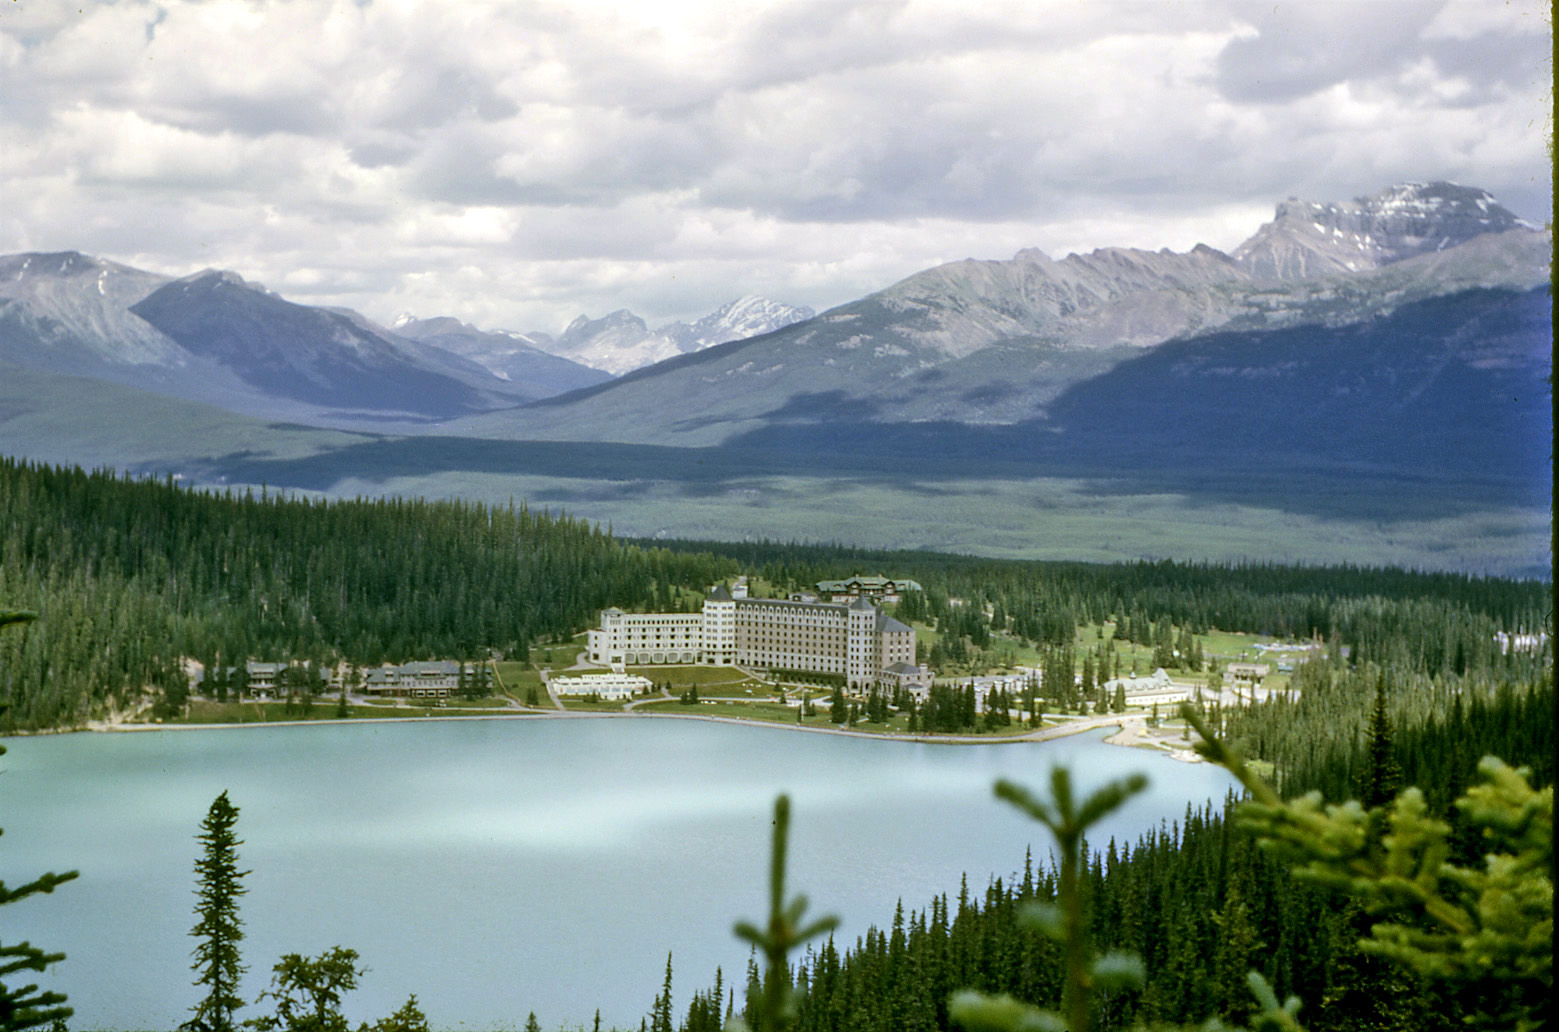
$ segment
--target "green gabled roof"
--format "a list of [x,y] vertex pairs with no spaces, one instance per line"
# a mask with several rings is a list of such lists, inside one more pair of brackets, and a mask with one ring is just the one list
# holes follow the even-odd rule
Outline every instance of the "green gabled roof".
[[852,585],[857,585],[864,590],[885,590],[890,584],[901,590],[923,590],[921,586],[913,580],[889,578],[880,575],[868,576],[857,575],[844,580],[818,582],[816,586],[820,591],[836,592],[849,590]]

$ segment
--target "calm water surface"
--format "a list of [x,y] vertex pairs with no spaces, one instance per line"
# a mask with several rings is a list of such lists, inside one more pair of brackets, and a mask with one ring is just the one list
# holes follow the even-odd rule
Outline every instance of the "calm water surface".
[[1223,771],[1105,745],[1095,735],[1039,744],[973,746],[921,745],[680,719],[540,719],[256,728],[10,739],[0,766],[0,872],[13,885],[48,870],[80,869],[81,878],[55,892],[6,907],[0,937],[69,954],[43,981],[70,996],[73,1029],[172,1029],[198,998],[189,971],[197,824],[223,789],[241,810],[238,826],[248,894],[242,899],[248,995],[259,994],[280,954],[351,946],[370,970],[345,1007],[353,1023],[385,1017],[414,991],[434,1028],[520,1028],[532,1010],[545,1028],[590,1023],[598,1006],[604,1023],[636,1028],[660,987],[668,951],[673,954],[677,1010],[723,966],[728,981],[743,979],[748,951],[729,934],[735,918],[763,918],[770,816],[777,791],[792,794],[792,892],[806,891],[814,914],[831,910],[844,918],[843,941],[890,922],[896,900],[918,911],[937,893],[955,895],[964,872],[974,892],[1021,869],[1026,847],[1043,858],[1051,847],[1040,829],[991,796],[992,781],[1005,775],[1039,787],[1053,764],[1068,764],[1085,786],[1142,769],[1153,786],[1095,838],[1124,841],[1225,793],[1233,782]]

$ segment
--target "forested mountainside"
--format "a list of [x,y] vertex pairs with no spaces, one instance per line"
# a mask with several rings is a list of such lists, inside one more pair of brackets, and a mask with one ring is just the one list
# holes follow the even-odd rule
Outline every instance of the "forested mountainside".
[[732,560],[622,546],[609,532],[562,515],[462,503],[385,500],[328,503],[260,494],[218,495],[184,489],[166,481],[134,481],[107,474],[31,466],[0,461],[0,596],[8,605],[41,612],[37,625],[0,642],[0,687],[6,729],[73,725],[187,675],[177,664],[185,657],[236,662],[244,658],[349,659],[365,664],[391,659],[474,657],[489,646],[523,658],[528,643],[577,631],[607,605],[642,606],[660,583],[708,583],[734,573]]
[[1124,635],[1143,641],[1215,628],[1315,638],[1347,651],[1351,665],[1388,662],[1417,678],[1440,679],[1480,671],[1526,679],[1538,660],[1529,653],[1501,653],[1494,635],[1542,628],[1550,593],[1545,583],[1371,569],[1005,562],[921,553],[872,553],[854,549],[757,544],[638,544],[562,514],[468,503],[376,499],[332,502],[254,493],[210,494],[177,485],[3,460],[0,466],[0,598],[9,606],[41,611],[42,621],[0,642],[0,691],[5,729],[74,726],[185,676],[180,660],[235,662],[245,658],[374,663],[424,658],[471,658],[490,648],[523,657],[534,642],[564,638],[594,623],[598,609],[667,607],[676,587],[700,591],[741,571],[758,572],[775,583],[801,585],[882,567],[925,585],[925,597],[911,601],[959,649],[978,650],[993,628],[1051,648],[1054,662],[1075,666],[1070,644],[1077,626],[1115,618]]
[[[1088,955],[1133,952],[1145,961],[1145,989],[1100,993],[1094,1028],[1109,1032],[1145,1022],[1198,1023],[1216,1017],[1243,1027],[1256,1011],[1246,972],[1259,971],[1283,998],[1291,994],[1301,999],[1300,1022],[1311,1032],[1369,1029],[1436,1032],[1469,1028],[1469,1020],[1540,1008],[1551,985],[1540,971],[1518,982],[1487,978],[1456,986],[1427,982],[1358,950],[1372,920],[1344,896],[1299,879],[1233,826],[1226,808],[1193,812],[1134,843],[1092,843],[1083,878]],[[1014,857],[1013,877],[940,895],[918,910],[899,909],[886,929],[873,927],[851,944],[828,941],[802,957],[792,976],[802,995],[795,1032],[893,1032],[952,1029],[947,1003],[953,991],[969,987],[1057,1009],[1067,972],[1062,946],[1021,926],[1019,911],[1026,903],[1056,901],[1059,886],[1052,860]],[[1423,786],[1435,816],[1453,824],[1459,863],[1476,865],[1484,844],[1468,834],[1451,800],[1469,787],[1479,758],[1489,753],[1532,768],[1533,786],[1552,785],[1554,766],[1553,686],[1551,678],[1537,684],[1466,693],[1466,700],[1435,716],[1393,726],[1389,721],[1324,747],[1292,775],[1295,787],[1332,786],[1331,799],[1357,798],[1410,785]],[[712,990],[695,994],[681,1032],[719,1032],[721,1011]],[[1374,745],[1395,762],[1389,773],[1355,763],[1357,753]],[[827,886],[801,886],[826,906]],[[758,971],[750,969],[747,982],[750,1000]]]

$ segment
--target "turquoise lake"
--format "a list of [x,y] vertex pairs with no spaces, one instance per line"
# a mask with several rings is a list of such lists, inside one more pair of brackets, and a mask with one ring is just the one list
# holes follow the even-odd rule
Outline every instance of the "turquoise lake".
[[532,1010],[545,1029],[602,1022],[635,1029],[650,1008],[672,953],[676,1011],[722,967],[728,982],[744,979],[748,953],[729,931],[736,918],[764,918],[770,821],[776,793],[792,795],[791,893],[806,892],[811,914],[838,913],[842,943],[891,920],[896,901],[919,911],[939,892],[954,897],[965,872],[972,892],[1021,870],[1027,847],[1042,862],[1051,848],[1042,830],[992,796],[991,784],[1002,775],[1039,787],[1054,764],[1067,764],[1084,787],[1142,770],[1153,784],[1094,838],[1122,843],[1227,793],[1233,781],[1221,770],[1103,744],[1101,734],[1042,743],[963,746],[908,743],[692,720],[601,718],[373,723],[12,738],[0,763],[0,870],[13,886],[48,870],[79,869],[79,880],[4,909],[2,936],[68,954],[39,981],[70,996],[73,1029],[173,1029],[198,997],[189,971],[197,827],[212,799],[225,789],[239,809],[240,856],[248,892],[242,899],[248,996],[258,996],[283,952],[318,953],[336,944],[356,948],[368,972],[344,1007],[353,1024],[386,1016],[414,992],[434,1029],[521,1028]]

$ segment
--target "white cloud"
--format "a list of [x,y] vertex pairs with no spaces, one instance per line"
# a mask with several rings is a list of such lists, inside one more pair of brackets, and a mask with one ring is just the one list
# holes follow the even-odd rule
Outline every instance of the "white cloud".
[[436,3],[431,0],[123,0],[74,6],[10,0],[0,13],[0,171],[8,185],[0,217],[0,250],[75,248],[170,273],[226,266],[305,301],[353,305],[380,319],[406,308],[518,329],[557,328],[574,315],[630,307],[654,322],[701,314],[750,291],[821,308],[859,296],[943,259],[1007,256],[1027,245],[1057,254],[1112,245],[1233,248],[1287,195],[1346,198],[1404,179],[1450,178],[1491,188],[1525,217],[1549,218],[1547,18],[1537,3],[1272,4],[883,0],[638,4],[622,0]]

